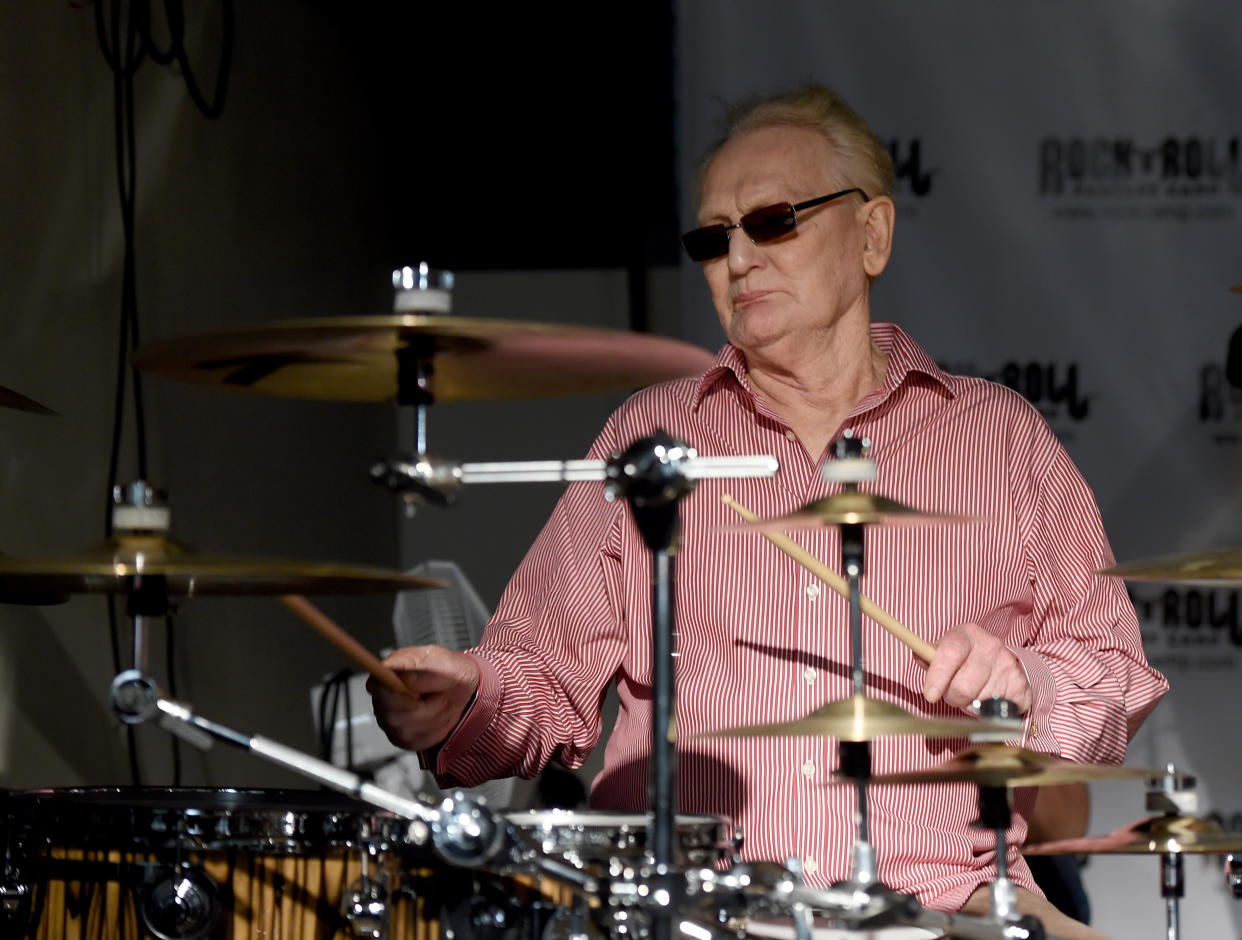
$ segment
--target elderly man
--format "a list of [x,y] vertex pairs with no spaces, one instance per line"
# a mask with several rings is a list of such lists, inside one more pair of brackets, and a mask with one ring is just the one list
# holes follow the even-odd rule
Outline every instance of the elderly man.
[[[836,490],[821,475],[833,440],[848,431],[871,440],[878,474],[875,491],[921,509],[983,517],[984,525],[869,530],[864,593],[938,647],[926,668],[888,634],[866,623],[867,693],[927,716],[956,716],[976,698],[997,695],[1016,701],[1025,716],[1024,745],[1079,761],[1119,762],[1134,731],[1168,687],[1144,660],[1136,618],[1121,585],[1092,573],[1112,560],[1091,493],[1047,425],[1019,395],[984,380],[948,375],[899,327],[870,321],[870,285],[889,263],[895,219],[890,157],[862,120],[829,91],[815,87],[754,104],[738,112],[702,172],[698,229],[684,235],[683,246],[702,269],[728,340],[714,368],[699,377],[647,388],[611,416],[589,456],[604,457],[661,426],[705,455],[774,453],[782,471],[771,480],[705,481],[683,503],[677,586],[679,810],[727,815],[743,826],[747,859],[801,859],[807,883],[824,886],[849,876],[853,792],[827,783],[837,763],[835,741],[803,738],[704,739],[701,733],[726,727],[796,718],[850,694],[847,606],[757,535],[718,532],[736,519],[720,498],[727,491],[762,517],[786,513]],[[467,784],[506,774],[534,775],[551,759],[576,767],[598,742],[604,689],[615,682],[621,706],[591,798],[597,808],[644,810],[651,715],[649,559],[625,504],[605,502],[596,483],[570,486],[508,587],[479,647],[464,654],[431,647],[401,649],[389,659],[417,698],[372,688],[379,722],[398,745],[427,752],[442,780]],[[938,909],[984,911],[986,883],[996,875],[993,837],[969,825],[977,813],[971,785],[938,788],[876,787],[868,801],[880,879]],[[926,768],[951,756],[944,741],[900,738],[875,742],[873,761],[877,774]],[[1017,851],[1033,795],[1019,790],[1009,863],[1025,908],[1047,917],[1054,933],[1075,936],[1041,900]],[[794,534],[811,553],[832,563],[841,555],[835,529]]]

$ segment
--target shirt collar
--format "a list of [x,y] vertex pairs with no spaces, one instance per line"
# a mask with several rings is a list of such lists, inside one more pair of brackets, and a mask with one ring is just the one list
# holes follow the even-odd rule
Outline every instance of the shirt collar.
[[[875,399],[883,400],[903,384],[912,373],[925,375],[942,388],[949,397],[956,397],[956,392],[948,376],[909,334],[894,323],[881,321],[871,323],[871,338],[882,351],[889,356],[884,384],[864,400],[868,407],[875,404]],[[731,375],[749,395],[756,395],[750,382],[744,353],[727,343],[718,353],[715,365],[698,379],[693,392],[691,408],[697,410],[703,399],[715,385]]]

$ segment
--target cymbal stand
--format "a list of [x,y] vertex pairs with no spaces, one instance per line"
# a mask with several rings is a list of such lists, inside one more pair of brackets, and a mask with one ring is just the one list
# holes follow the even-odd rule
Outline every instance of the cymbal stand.
[[[876,884],[876,853],[869,841],[867,786],[872,771],[870,742],[864,741],[840,741],[838,745],[840,773],[854,780],[856,796],[855,820],[856,836],[852,850],[850,878],[842,884],[865,888]],[[861,610],[861,577],[864,572],[864,525],[855,523],[845,523],[840,526],[842,565],[848,582],[852,691],[855,696],[865,695],[865,681]],[[826,480],[843,484],[846,492],[856,491],[860,482],[876,479],[875,463],[869,459],[870,441],[847,434],[833,443],[835,459],[826,464],[823,471]]]
[[[405,345],[397,351],[397,404],[413,406],[415,422],[415,463],[427,458],[427,408],[435,399],[432,382],[435,339]],[[424,261],[416,267],[407,266],[393,271],[394,312],[426,315],[451,313],[454,278],[452,272],[433,269]],[[430,488],[420,493],[421,499],[444,505],[448,501],[441,491]],[[412,516],[418,500],[412,496],[406,498],[406,512]]]
[[[1173,815],[1194,815],[1198,810],[1198,801],[1195,789],[1197,781],[1194,775],[1178,771],[1173,764],[1168,764],[1163,774],[1147,778],[1147,788],[1145,803],[1148,812],[1157,812]],[[1165,901],[1166,915],[1166,940],[1178,940],[1180,933],[1180,900],[1184,895],[1184,870],[1182,853],[1167,851],[1160,853],[1161,894]]]
[[[145,481],[137,480],[126,485],[113,487],[112,530],[120,537],[167,536],[170,525],[170,514],[163,493]],[[149,660],[149,637],[148,618],[166,616],[169,608],[165,577],[144,575],[140,570],[131,576],[126,612],[131,622],[132,638],[132,670],[147,672]]]

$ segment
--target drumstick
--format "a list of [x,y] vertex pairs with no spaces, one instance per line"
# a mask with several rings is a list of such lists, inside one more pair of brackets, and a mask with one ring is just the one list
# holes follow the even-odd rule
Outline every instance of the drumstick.
[[413,695],[396,673],[304,597],[299,595],[283,595],[278,598],[282,603],[362,668],[392,690],[409,695]]
[[[783,533],[764,531],[763,535],[779,549],[847,600],[849,596],[848,582],[840,575],[833,571]],[[926,663],[930,662],[936,652],[936,648],[910,630],[865,596],[860,596],[861,610],[904,644],[918,657]],[[723,502],[748,521],[758,521],[758,517],[726,493],[721,498]]]

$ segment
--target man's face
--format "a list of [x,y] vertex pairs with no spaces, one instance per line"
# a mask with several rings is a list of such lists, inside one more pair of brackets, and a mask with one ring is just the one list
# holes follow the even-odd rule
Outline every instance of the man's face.
[[[867,315],[867,273],[863,261],[867,241],[866,216],[859,196],[854,195],[801,212],[795,231],[775,241],[754,244],[740,228],[731,230],[728,255],[702,263],[717,314],[731,343],[746,352],[780,360],[795,356],[804,344],[852,310]],[[798,203],[856,184],[847,178],[829,141],[809,129],[777,126],[747,132],[727,142],[712,161],[704,177],[698,224],[734,223],[748,211],[781,202]]]

